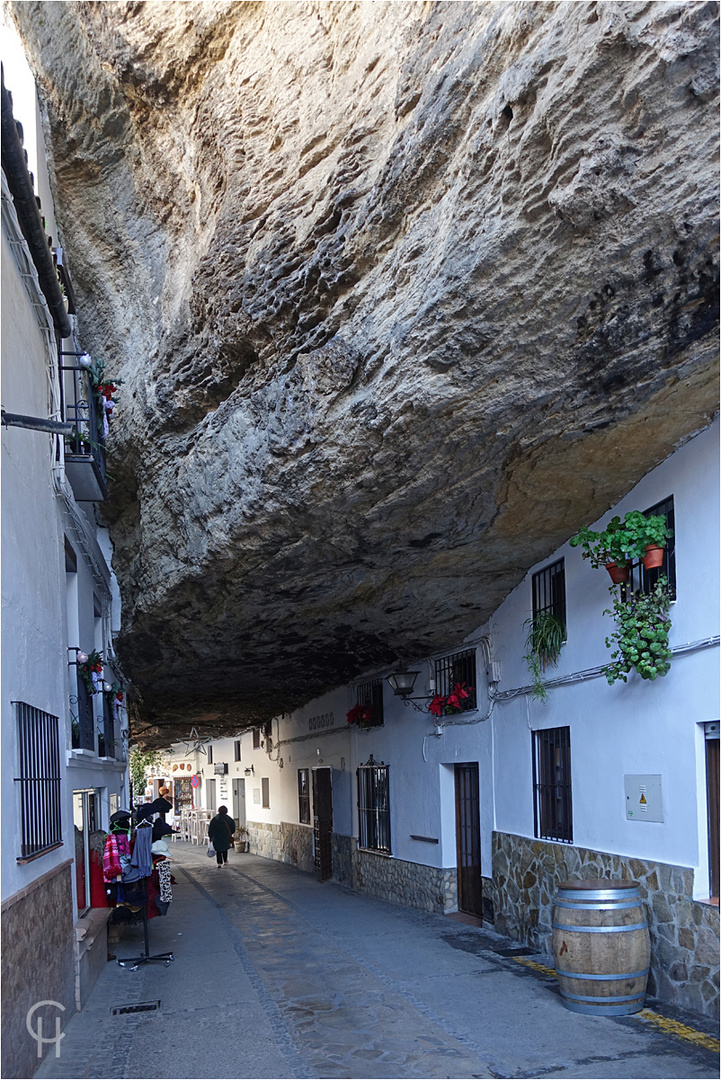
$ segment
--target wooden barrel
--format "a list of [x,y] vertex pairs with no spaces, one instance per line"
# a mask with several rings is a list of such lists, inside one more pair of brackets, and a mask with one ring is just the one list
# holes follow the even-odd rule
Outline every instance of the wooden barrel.
[[628,1015],[643,1009],[650,959],[649,932],[638,883],[631,881],[593,879],[561,882],[558,887],[553,912],[553,942],[554,962],[564,1005],[572,1011],[593,1015]]

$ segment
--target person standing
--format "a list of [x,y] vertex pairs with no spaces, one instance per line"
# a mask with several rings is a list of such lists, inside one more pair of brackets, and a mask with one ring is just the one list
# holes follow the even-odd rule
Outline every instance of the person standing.
[[233,842],[233,834],[235,830],[235,821],[229,816],[227,806],[219,806],[218,812],[210,821],[208,827],[209,838],[216,852],[217,866],[219,868],[226,864],[228,859],[228,851]]

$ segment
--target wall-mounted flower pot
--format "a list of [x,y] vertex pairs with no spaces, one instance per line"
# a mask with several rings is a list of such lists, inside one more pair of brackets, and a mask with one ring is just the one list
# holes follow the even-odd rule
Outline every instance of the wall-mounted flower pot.
[[623,584],[629,581],[630,572],[628,566],[620,566],[613,562],[605,564],[605,566],[614,584]]
[[645,569],[649,569],[661,567],[663,563],[664,548],[657,545],[648,545],[646,548],[646,553],[643,558],[643,564]]

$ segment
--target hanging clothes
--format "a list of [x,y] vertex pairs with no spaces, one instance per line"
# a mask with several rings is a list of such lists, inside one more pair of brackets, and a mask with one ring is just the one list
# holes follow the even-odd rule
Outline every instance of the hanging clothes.
[[130,883],[149,876],[153,870],[151,849],[152,843],[152,827],[150,823],[137,826],[135,837],[135,843],[131,857],[129,869],[123,873],[123,882]]
[[122,869],[119,852],[117,836],[111,833],[106,838],[104,846],[102,865],[103,871],[103,878],[105,882],[111,882],[122,874]]
[[167,902],[171,902],[173,898],[171,879],[171,869],[169,860],[165,859],[156,863],[156,868],[158,872],[160,891],[160,900]]

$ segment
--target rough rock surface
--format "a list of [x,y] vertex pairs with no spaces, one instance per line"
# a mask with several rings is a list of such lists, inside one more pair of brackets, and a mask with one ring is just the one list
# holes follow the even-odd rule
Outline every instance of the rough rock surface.
[[12,3],[39,78],[52,142],[58,210],[79,298],[83,341],[125,380],[112,436],[110,521],[124,606],[120,653],[136,688],[144,727],[160,726],[163,741],[194,722],[220,732],[272,715],[354,676],[448,647],[485,619],[534,562],[608,507],[715,411],[717,334],[717,5],[713,3],[235,2]]

